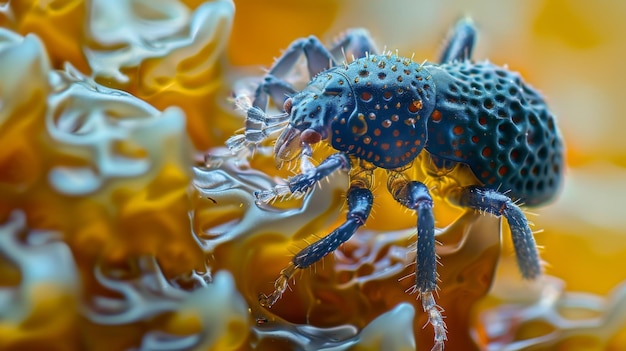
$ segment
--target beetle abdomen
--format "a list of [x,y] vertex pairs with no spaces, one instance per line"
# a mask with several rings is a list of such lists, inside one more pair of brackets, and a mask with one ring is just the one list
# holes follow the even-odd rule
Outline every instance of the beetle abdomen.
[[476,63],[465,61],[427,67],[436,82],[437,104],[428,122],[428,140],[426,149],[435,156],[467,164],[485,186],[505,192],[512,198],[519,199],[530,205],[536,205],[548,200],[556,193],[562,176],[563,148],[561,137],[556,127],[554,117],[547,108],[543,99],[537,91],[523,82],[519,74],[503,69],[488,62]]

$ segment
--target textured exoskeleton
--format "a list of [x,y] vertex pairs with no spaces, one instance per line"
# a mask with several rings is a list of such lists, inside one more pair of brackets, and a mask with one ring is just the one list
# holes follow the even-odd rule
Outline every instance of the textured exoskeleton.
[[[345,222],[328,235],[300,251],[276,281],[274,293],[261,297],[261,303],[269,307],[279,299],[296,270],[312,265],[351,237],[356,230],[366,222],[372,207],[371,179],[374,167],[386,169],[388,174],[387,188],[399,203],[417,213],[417,249],[415,287],[435,332],[434,350],[442,350],[447,336],[441,308],[436,305],[433,294],[437,286],[433,201],[423,179],[410,179],[405,171],[411,167],[418,156],[426,152],[436,174],[445,177],[449,169],[459,165],[467,166],[476,178],[476,184],[460,186],[447,194],[455,204],[506,218],[510,227],[520,272],[524,278],[533,279],[541,274],[541,265],[534,238],[525,215],[516,203],[539,205],[553,198],[560,186],[563,170],[563,144],[555,120],[540,94],[522,80],[519,74],[487,62],[476,63],[470,60],[475,38],[475,30],[471,21],[465,18],[457,23],[438,64],[416,62],[389,52],[379,54],[364,30],[353,30],[331,49],[326,49],[315,36],[295,41],[275,63],[256,92],[251,106],[244,106],[248,113],[245,134],[231,138],[227,145],[234,151],[261,143],[270,133],[283,129],[275,144],[275,157],[278,165],[301,157],[302,173],[271,189],[258,192],[256,197],[262,202],[284,195],[305,193],[320,180],[337,170],[350,171],[350,187],[347,194],[348,214]],[[299,92],[284,79],[301,54],[306,57],[311,81]],[[337,151],[314,168],[308,161],[312,144],[327,141]],[[284,114],[273,116],[266,114],[269,96],[276,103],[283,103]],[[349,63],[336,64],[343,50],[357,57]]]

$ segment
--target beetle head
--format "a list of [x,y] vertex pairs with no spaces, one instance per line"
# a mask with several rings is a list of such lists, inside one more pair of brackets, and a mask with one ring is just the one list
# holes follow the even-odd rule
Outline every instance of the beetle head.
[[274,151],[277,164],[293,160],[300,155],[305,144],[311,145],[328,138],[330,131],[330,125],[333,119],[349,116],[355,108],[355,101],[353,92],[345,77],[337,72],[319,74],[300,92],[285,101],[284,109],[290,116],[290,123],[283,131],[276,142]]

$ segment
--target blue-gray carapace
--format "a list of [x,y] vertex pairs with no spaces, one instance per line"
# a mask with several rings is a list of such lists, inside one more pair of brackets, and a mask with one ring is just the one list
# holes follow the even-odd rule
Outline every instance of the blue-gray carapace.
[[[559,189],[563,173],[563,144],[555,119],[539,92],[524,82],[519,74],[488,62],[475,62],[470,59],[477,33],[470,19],[463,19],[456,24],[438,63],[416,63],[412,59],[388,52],[378,53],[366,30],[352,30],[328,50],[316,37],[299,39],[292,43],[271,68],[256,91],[252,103],[242,104],[247,113],[245,133],[228,139],[227,146],[234,151],[256,146],[274,132],[282,131],[276,142],[274,152],[277,165],[301,158],[301,173],[270,189],[257,192],[256,197],[261,203],[283,195],[303,195],[320,180],[339,170],[350,171],[350,184],[347,193],[348,212],[345,222],[328,235],[304,248],[294,256],[289,266],[282,271],[271,294],[259,297],[261,304],[270,307],[279,300],[296,270],[308,267],[336,249],[367,221],[374,199],[371,191],[374,168],[387,170],[387,188],[397,202],[417,213],[417,254],[414,292],[418,293],[435,333],[434,350],[442,350],[447,336],[441,308],[436,304],[433,293],[437,290],[437,264],[432,196],[423,179],[411,179],[409,171],[417,157],[426,153],[437,175],[444,178],[450,169],[460,165],[468,168],[475,178],[475,184],[460,186],[447,194],[449,199],[460,206],[507,218],[520,271],[524,278],[533,279],[541,275],[541,264],[532,231],[519,203],[539,205],[553,198]],[[299,92],[286,80],[301,55],[305,56],[311,81]],[[313,144],[325,142],[337,151],[315,167],[308,161]],[[266,113],[270,96],[274,103],[282,105],[284,113],[272,116]],[[355,57],[351,62],[340,61],[347,51]]]

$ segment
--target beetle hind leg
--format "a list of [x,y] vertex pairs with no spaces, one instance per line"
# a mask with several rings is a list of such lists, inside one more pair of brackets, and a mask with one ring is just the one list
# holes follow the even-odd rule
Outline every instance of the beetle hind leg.
[[435,250],[435,235],[433,209],[433,201],[428,189],[423,183],[416,181],[410,181],[400,174],[393,172],[388,179],[388,189],[396,201],[408,208],[416,211],[418,217],[417,222],[417,245],[415,285],[411,292],[417,292],[422,302],[423,309],[428,315],[428,320],[434,330],[434,345],[432,350],[443,350],[444,343],[447,339],[447,331],[442,308],[435,303],[434,293],[437,288],[437,258]]
[[498,216],[504,216],[508,222],[516,255],[518,267],[524,279],[535,279],[541,274],[542,270],[541,263],[533,234],[525,215],[520,208],[508,197],[497,191],[475,186],[470,186],[461,189],[457,199],[459,205],[471,208]]

